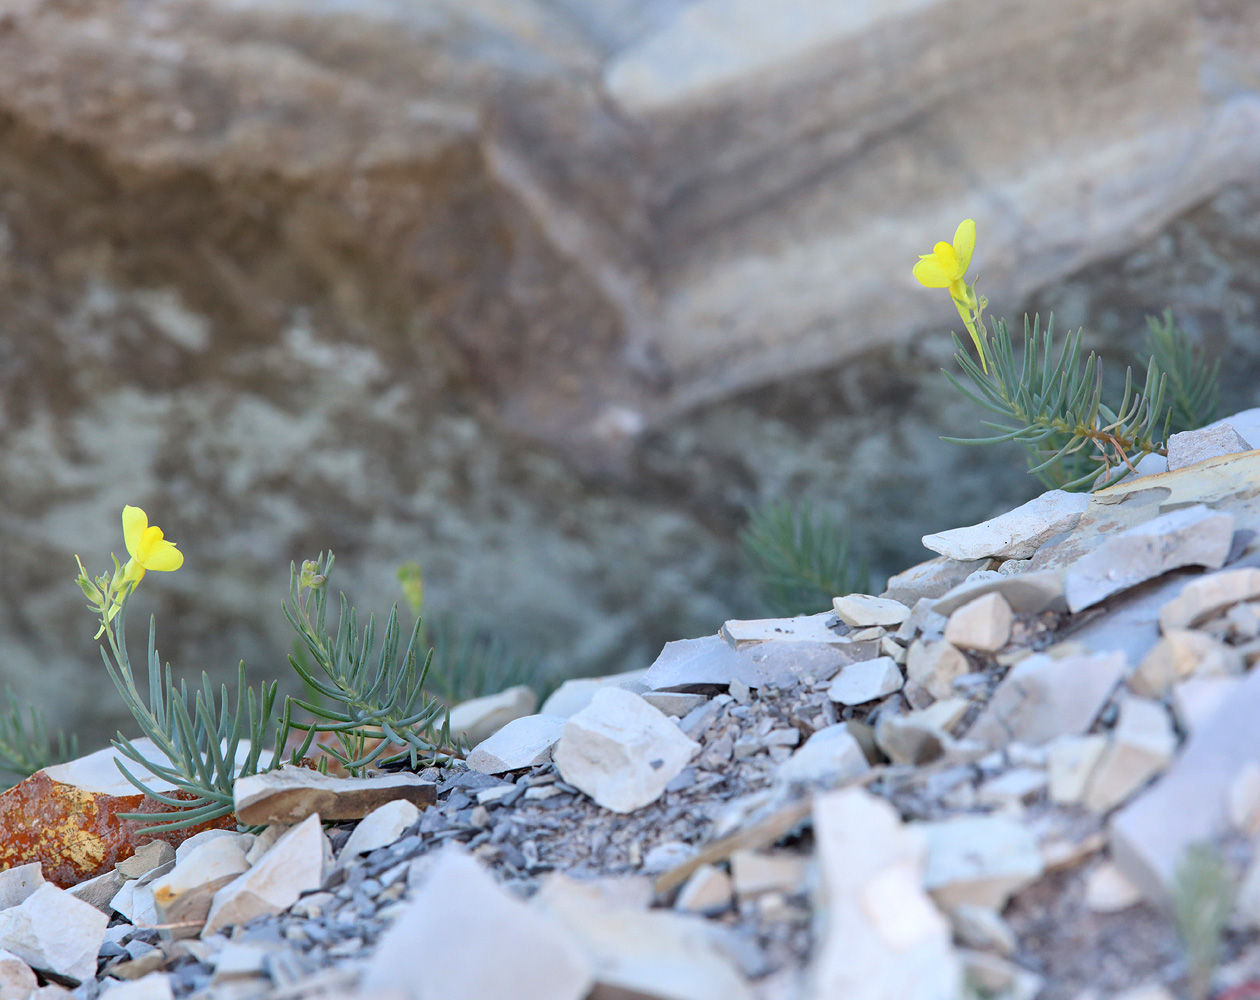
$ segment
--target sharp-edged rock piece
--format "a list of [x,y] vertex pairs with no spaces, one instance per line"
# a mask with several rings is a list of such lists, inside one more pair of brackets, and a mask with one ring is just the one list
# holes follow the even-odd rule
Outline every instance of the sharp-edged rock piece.
[[921,599],[934,599],[943,595],[978,570],[983,569],[989,562],[988,558],[962,561],[939,556],[908,569],[891,577],[881,597],[892,599],[912,608]]
[[339,857],[339,864],[344,865],[354,862],[362,854],[393,844],[409,828],[416,822],[420,815],[420,810],[413,804],[404,800],[395,800],[378,807],[360,821],[342,847]]
[[976,525],[948,530],[923,536],[922,542],[928,549],[957,560],[970,560],[992,557],[1007,559],[1029,559],[1043,543],[1054,536],[1075,527],[1089,503],[1089,494],[1051,490],[1013,510]]
[[1221,677],[1241,674],[1245,669],[1244,659],[1238,651],[1203,632],[1185,629],[1171,629],[1144,657],[1126,683],[1135,694],[1161,699],[1168,693],[1174,684],[1192,676],[1207,677]]
[[1228,793],[1238,774],[1251,763],[1260,763],[1260,682],[1260,670],[1246,675],[1210,719],[1192,732],[1176,761],[1158,781],[1114,814],[1110,822],[1110,841],[1113,858],[1125,876],[1139,886],[1147,899],[1158,904],[1166,903],[1175,870],[1186,848],[1192,844],[1214,841],[1229,829]]
[[0,910],[20,904],[46,882],[42,873],[42,863],[37,861],[0,871]]
[[731,854],[731,877],[735,892],[742,897],[754,896],[768,892],[778,892],[790,895],[800,892],[804,889],[807,869],[807,859],[800,855],[784,852],[772,853],[750,850],[738,850]]
[[1120,911],[1138,903],[1142,897],[1140,890],[1129,881],[1112,862],[1104,862],[1093,869],[1087,876],[1085,890],[1085,905],[1094,912],[1109,913]]
[[934,699],[945,699],[954,696],[953,681],[971,671],[971,666],[965,655],[949,642],[944,640],[930,641],[915,640],[907,651],[906,674],[909,679],[922,686]]
[[804,995],[809,1000],[890,1000],[913,997],[917,1000],[954,1000],[961,987],[960,966],[951,945],[949,925],[922,888],[926,844],[921,834],[904,826],[891,805],[863,790],[854,789],[816,796],[813,805],[814,827],[820,870],[814,954]]
[[158,840],[153,840],[139,846],[132,856],[115,864],[115,869],[128,878],[139,879],[155,869],[168,864],[176,860],[176,850],[168,843]]
[[1107,746],[1107,738],[1100,734],[1081,736],[1061,736],[1051,741],[1047,746],[1047,767],[1049,779],[1049,794],[1052,801],[1063,805],[1079,802],[1083,796],[1090,776]]
[[243,825],[261,825],[299,822],[316,813],[330,820],[358,819],[387,801],[403,799],[423,808],[436,803],[436,785],[411,773],[400,773],[367,778],[341,778],[325,775],[304,767],[287,766],[239,779],[234,785],[235,815]]
[[537,707],[537,694],[526,685],[517,685],[496,694],[477,698],[458,704],[450,710],[450,732],[454,738],[461,738],[474,747],[514,719],[534,713]]
[[566,679],[543,703],[538,714],[568,718],[586,706],[596,691],[604,687],[622,687],[628,682],[642,681],[646,673],[645,668],[606,676],[573,678]]
[[923,764],[939,758],[952,741],[950,730],[966,712],[969,702],[964,697],[941,699],[926,708],[899,715],[882,713],[877,723],[875,733],[877,745],[894,764]]
[[1075,613],[1092,606],[1108,597],[1172,570],[1186,566],[1202,566],[1214,569],[1222,565],[1230,551],[1234,530],[1234,518],[1229,514],[1212,510],[1203,504],[1176,510],[1111,536],[1067,568],[1064,581],[1065,595],[1069,610]]
[[1186,583],[1177,596],[1163,606],[1159,614],[1160,627],[1165,633],[1175,628],[1190,628],[1235,604],[1260,598],[1260,570],[1251,566],[1217,572],[1195,578]]
[[860,627],[875,626],[899,626],[909,615],[911,609],[899,601],[865,594],[851,594],[846,596],[838,596],[833,599],[833,608],[840,621],[850,626]]
[[640,693],[644,700],[668,716],[684,718],[691,712],[707,703],[709,699],[706,695],[681,692],[647,691]]
[[1241,676],[1227,677],[1192,677],[1173,685],[1169,702],[1178,724],[1186,734],[1195,732],[1212,717],[1243,681]]
[[985,709],[967,733],[968,738],[982,740],[997,749],[1014,741],[1036,746],[1063,735],[1080,735],[1088,729],[1123,676],[1126,665],[1124,653],[1054,657],[1044,654],[1034,654],[1017,663],[998,686]]
[[904,681],[899,667],[891,657],[884,656],[844,666],[828,688],[828,696],[832,701],[849,706],[858,705],[877,700],[900,689]]
[[0,948],[0,996],[7,1000],[24,1000],[30,993],[38,989],[38,980],[32,969],[20,957]]
[[1249,451],[1253,446],[1229,423],[1219,423],[1206,427],[1172,434],[1167,441],[1167,471],[1176,471],[1209,459]]
[[[551,915],[523,903],[502,889],[472,857],[448,849],[439,855],[406,908],[382,937],[364,970],[361,987],[369,997],[386,993],[414,1000],[583,1000],[594,983],[592,963],[575,940]],[[422,944],[425,951],[442,958],[417,970],[417,947]]]
[[928,846],[924,885],[939,905],[947,911],[964,903],[1000,911],[1011,895],[1041,876],[1043,865],[1036,838],[1024,824],[1005,815],[963,816],[913,826],[923,832]]
[[467,757],[468,766],[472,769],[487,774],[499,774],[511,770],[531,767],[549,760],[554,746],[559,740],[566,722],[566,717],[557,715],[530,715],[513,720],[474,748]]
[[565,781],[582,790],[603,807],[621,813],[631,812],[657,799],[667,785],[699,750],[699,745],[687,738],[675,723],[634,693],[610,687],[598,692],[587,707],[568,720],[554,752],[555,763]]
[[675,902],[675,909],[683,912],[715,915],[724,911],[731,906],[733,895],[731,878],[723,869],[711,864],[703,864],[694,871],[680,890]]
[[297,901],[301,894],[321,888],[330,858],[330,849],[322,828],[320,816],[316,813],[285,833],[255,865],[216,892],[202,933],[203,938],[231,925],[241,924],[262,915],[280,913]]
[[817,614],[788,618],[753,620],[729,620],[723,624],[719,635],[733,648],[740,649],[750,645],[772,641],[779,642],[841,643],[848,641],[832,629],[836,616],[828,611]]
[[127,880],[121,873],[115,870],[107,872],[72,887],[68,891],[77,898],[93,906],[105,914],[112,916],[114,909],[112,905],[113,899]]
[[1010,605],[1000,593],[989,593],[977,598],[957,609],[950,615],[945,631],[945,639],[955,647],[985,652],[996,652],[1006,645],[1010,638],[1014,617]]
[[178,928],[174,937],[195,937],[210,910],[214,896],[219,890],[250,868],[246,856],[250,843],[243,837],[221,837],[207,840],[188,851],[170,872],[153,881],[149,886],[160,921],[165,924],[185,924],[190,926]]
[[1121,702],[1118,721],[1111,733],[1107,747],[1090,774],[1083,799],[1085,806],[1095,812],[1105,812],[1121,804],[1152,777],[1168,766],[1176,747],[1176,737],[1166,710],[1158,701],[1129,696]]
[[878,641],[855,642],[837,637],[835,642],[757,643],[735,650],[719,635],[668,642],[643,679],[649,690],[673,691],[713,685],[728,686],[736,680],[755,690],[768,686],[789,687],[804,675],[819,679],[829,679],[845,665],[878,655]]
[[1012,575],[999,574],[965,581],[935,601],[932,606],[937,613],[946,615],[980,597],[990,593],[1000,594],[1016,614],[1039,614],[1046,611],[1066,611],[1064,595],[1064,571],[1058,567]]
[[595,971],[596,995],[633,997],[648,1000],[753,1000],[753,993],[730,959],[717,947],[708,922],[702,918],[659,910],[646,910],[610,900],[596,887],[558,874],[547,877],[533,904],[559,922],[587,955]]
[[870,766],[861,746],[845,724],[837,724],[818,730],[777,769],[776,781],[786,785],[799,784],[817,785],[829,789],[856,779],[869,771]]
[[0,911],[0,948],[15,955],[34,969],[55,973],[81,982],[95,977],[97,957],[110,919],[106,914],[52,884],[44,884],[18,905]]

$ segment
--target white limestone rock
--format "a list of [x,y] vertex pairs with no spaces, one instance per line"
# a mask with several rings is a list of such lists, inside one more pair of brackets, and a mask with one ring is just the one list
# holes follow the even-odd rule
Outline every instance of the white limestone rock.
[[175,857],[176,865],[181,864],[192,851],[212,839],[230,838],[239,840],[243,851],[248,853],[257,838],[251,834],[245,834],[223,829],[209,829],[197,833],[183,841],[175,848]]
[[648,910],[611,899],[600,887],[556,874],[547,877],[534,900],[534,906],[557,920],[577,942],[595,968],[596,995],[650,998],[654,1000],[754,1000],[752,991],[727,954],[717,947],[708,921],[700,917],[660,910]]
[[969,739],[983,740],[996,749],[1013,742],[1041,745],[1059,736],[1083,734],[1090,727],[1125,672],[1126,662],[1124,652],[1056,657],[1036,653],[1016,663],[998,686],[985,709],[967,733]]
[[589,703],[595,692],[604,687],[622,687],[628,682],[642,681],[647,673],[646,668],[597,677],[568,678],[543,702],[538,714],[546,716],[556,716],[567,718],[584,708]]
[[729,908],[732,902],[733,894],[731,878],[728,873],[712,864],[704,864],[696,868],[680,890],[674,905],[674,909],[687,913],[696,913],[712,916],[722,912]]
[[1043,865],[1036,838],[1023,823],[997,814],[985,816],[961,816],[935,822],[911,824],[924,834],[928,846],[924,886],[942,908],[948,910],[964,903],[1000,911],[1012,895],[1041,876]]
[[998,593],[988,593],[956,609],[950,616],[945,631],[945,639],[955,647],[983,652],[996,652],[1005,646],[1010,638],[1014,617],[1009,603]]
[[157,912],[153,892],[150,886],[138,880],[127,880],[110,900],[110,907],[133,924],[139,926],[156,924],[160,922]]
[[454,706],[450,711],[450,730],[453,737],[465,739],[469,745],[476,746],[514,719],[534,713],[537,707],[537,696],[532,689],[524,685],[517,685],[496,694],[472,699]]
[[1140,902],[1142,897],[1141,891],[1111,862],[1104,862],[1091,870],[1087,876],[1085,888],[1085,904],[1090,910],[1100,913],[1113,913],[1126,909]]
[[1160,629],[1165,633],[1172,629],[1193,627],[1235,604],[1260,598],[1260,569],[1245,567],[1229,570],[1224,570],[1194,578],[1184,585],[1176,597],[1166,603],[1159,612]]
[[111,870],[71,887],[68,891],[77,898],[93,906],[111,917],[114,911],[112,901],[127,880],[119,871]]
[[0,872],[0,910],[18,905],[30,896],[41,886],[45,884],[41,862],[32,862],[27,864],[13,867]]
[[970,560],[992,557],[1007,559],[1029,559],[1043,543],[1059,533],[1074,528],[1089,503],[1089,494],[1052,490],[1006,513],[976,525],[948,530],[923,536],[922,542],[928,549],[957,560]]
[[111,1000],[172,1000],[174,995],[169,974],[155,971],[131,981],[104,980],[107,984],[100,995]]
[[644,700],[667,716],[684,718],[692,711],[704,705],[710,700],[708,695],[678,692],[647,691],[640,693]]
[[898,601],[864,594],[851,594],[833,598],[833,608],[838,618],[845,624],[856,627],[879,626],[899,626],[910,614],[910,608]]
[[115,864],[115,869],[128,878],[140,878],[177,860],[175,849],[165,841],[153,840],[142,845],[135,850],[132,856]]
[[[368,996],[386,994],[416,1000],[584,1000],[594,982],[592,964],[575,939],[555,918],[507,893],[473,858],[450,848],[439,853],[404,910],[382,937],[364,969],[360,988]],[[442,959],[417,966],[417,947]]]
[[1242,677],[1192,677],[1173,685],[1169,702],[1178,725],[1187,735],[1195,732],[1211,717],[1242,683]]
[[775,781],[785,785],[806,784],[831,788],[854,780],[869,771],[870,766],[860,744],[845,724],[836,724],[814,732],[805,743],[777,768]]
[[480,743],[468,754],[467,763],[471,769],[488,774],[500,774],[507,771],[530,767],[550,760],[553,748],[560,738],[566,722],[566,716],[541,714],[525,716],[511,721],[493,735]]
[[436,784],[409,772],[403,772],[356,778],[340,778],[303,767],[286,766],[238,779],[233,790],[236,817],[243,824],[266,825],[299,823],[315,813],[327,819],[359,819],[385,802],[403,798],[422,808],[436,802]]
[[302,893],[319,889],[329,866],[330,849],[322,828],[320,816],[316,813],[287,831],[254,866],[218,890],[214,895],[202,934],[204,938],[228,926],[242,924],[260,915],[281,913],[295,902]]
[[1106,749],[1090,773],[1083,799],[1084,806],[1095,812],[1105,812],[1122,803],[1152,777],[1167,767],[1175,751],[1177,741],[1167,712],[1158,701],[1128,696],[1121,703],[1118,721],[1111,733]]
[[864,790],[852,789],[817,796],[812,807],[820,879],[815,903],[814,954],[803,995],[810,1000],[902,1000],[956,1000],[961,988],[961,969],[951,944],[949,925],[922,888],[926,843],[921,833],[903,825],[892,805]]
[[950,731],[967,710],[969,703],[966,698],[957,697],[939,700],[926,708],[903,714],[882,713],[875,727],[875,740],[880,749],[896,764],[924,764],[936,759],[954,742]]
[[1016,614],[1039,614],[1046,611],[1066,612],[1066,602],[1064,596],[1064,571],[1061,566],[1011,575],[996,573],[986,576],[976,574],[933,602],[932,607],[939,614],[948,615],[958,608],[988,593],[1000,594]]
[[1074,804],[1081,800],[1091,773],[1106,749],[1108,738],[1099,734],[1080,736],[1061,736],[1047,744],[1047,767],[1049,779],[1049,794],[1052,801],[1062,805]]
[[1018,948],[1018,940],[1012,928],[998,913],[989,908],[963,903],[950,910],[948,916],[957,940],[968,947],[991,951],[1003,956],[1011,956]]
[[420,818],[420,811],[415,805],[404,800],[397,800],[385,804],[372,811],[358,823],[343,846],[338,858],[338,864],[344,866],[355,862],[361,855],[394,843]]
[[1241,674],[1245,669],[1245,663],[1241,653],[1204,632],[1185,629],[1169,629],[1163,637],[1143,658],[1127,682],[1129,688],[1136,694],[1147,697],[1161,698],[1167,695],[1174,684],[1191,676],[1208,677],[1220,677]]
[[832,701],[849,706],[863,704],[880,699],[900,689],[904,682],[900,669],[892,657],[879,657],[871,660],[862,661],[843,667],[828,689],[828,696]]
[[807,859],[803,856],[786,852],[769,853],[745,849],[732,852],[730,859],[732,884],[737,896],[748,897],[774,891],[792,896],[804,889],[807,870]]
[[1231,423],[1218,423],[1210,426],[1171,435],[1167,443],[1167,471],[1176,471],[1212,458],[1249,451],[1253,448]]
[[1188,566],[1220,567],[1229,553],[1234,531],[1234,516],[1200,505],[1178,509],[1110,536],[1067,568],[1064,581],[1065,595],[1069,610],[1075,613],[1096,604],[1110,596],[1177,568]]
[[733,648],[738,650],[750,645],[768,642],[804,642],[834,644],[843,644],[849,641],[831,628],[836,616],[831,613],[825,613],[787,618],[752,620],[730,620],[724,623],[720,631],[721,636]]
[[915,640],[908,649],[906,660],[906,677],[922,686],[934,699],[946,699],[954,696],[953,682],[959,677],[971,672],[972,668],[966,657],[951,643],[942,639],[935,641]]
[[38,988],[38,980],[32,969],[20,957],[0,948],[0,1000],[24,1000],[30,993]]
[[877,655],[878,642],[856,642],[833,635],[834,642],[793,641],[752,643],[736,650],[719,635],[668,642],[643,678],[646,688],[657,691],[679,691],[698,685],[729,685],[737,681],[754,690],[767,686],[789,687],[802,676],[808,675],[818,679],[830,678],[844,665]]
[[1167,903],[1174,874],[1186,848],[1193,843],[1214,842],[1229,831],[1228,793],[1235,779],[1249,764],[1260,763],[1260,728],[1255,724],[1260,715],[1260,671],[1248,672],[1214,714],[1191,733],[1177,758],[1165,774],[1112,816],[1109,826],[1111,855],[1126,877],[1139,886],[1147,899],[1160,905]]
[[[212,904],[215,893],[249,869],[246,854],[250,846],[244,837],[209,838],[184,854],[172,871],[154,880],[149,886],[161,923],[203,923]],[[198,928],[181,928],[176,937],[196,936]]]
[[974,572],[985,567],[990,560],[984,559],[961,561],[938,556],[890,577],[882,597],[895,600],[911,608],[920,600],[938,598],[962,582]]
[[95,977],[97,956],[104,939],[109,916],[50,883],[44,883],[20,903],[0,911],[0,948],[18,957],[33,969],[48,971],[82,982]]
[[634,693],[615,688],[607,688],[596,693],[588,707],[568,719],[554,753],[554,761],[564,780],[585,792],[601,806],[619,813],[629,813],[655,800],[699,750],[699,745],[686,737],[675,723]]

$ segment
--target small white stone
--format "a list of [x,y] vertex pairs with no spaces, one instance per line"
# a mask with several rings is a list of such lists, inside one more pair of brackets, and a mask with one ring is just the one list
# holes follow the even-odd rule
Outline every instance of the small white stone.
[[923,536],[922,543],[929,549],[957,560],[969,560],[991,557],[1007,559],[1029,559],[1046,540],[1076,526],[1089,503],[1089,494],[1052,490],[1010,511],[976,525],[948,530]]
[[971,666],[965,655],[949,642],[943,640],[926,642],[917,639],[908,650],[906,664],[907,677],[923,687],[933,698],[944,699],[953,697],[955,693],[953,686],[954,680],[972,671]]
[[833,598],[833,608],[838,618],[845,624],[856,627],[881,626],[899,626],[910,616],[910,608],[898,601],[864,594],[851,594]]
[[1192,627],[1235,604],[1260,598],[1260,569],[1246,567],[1237,569],[1219,571],[1192,579],[1184,586],[1176,597],[1164,605],[1159,614],[1160,629],[1166,634],[1172,629]]
[[211,829],[197,833],[183,841],[175,849],[175,860],[178,867],[192,851],[212,839],[230,838],[241,841],[242,851],[247,854],[255,839],[252,835],[221,829]]
[[33,968],[50,971],[82,982],[95,977],[97,956],[104,939],[109,916],[50,883],[45,883],[19,904],[0,911],[0,948],[13,954]]
[[1039,768],[1023,767],[1015,767],[983,783],[976,792],[976,801],[982,805],[990,805],[1014,807],[1036,798],[1047,788],[1049,780],[1046,771]]
[[1187,629],[1170,629],[1143,658],[1140,664],[1126,683],[1135,694],[1155,698],[1164,698],[1174,683],[1192,676],[1228,676],[1240,674],[1246,669],[1243,657],[1238,651],[1225,645],[1206,633]]
[[647,672],[646,668],[610,675],[595,677],[571,678],[566,680],[548,697],[539,710],[539,715],[556,716],[567,718],[578,712],[588,704],[596,691],[604,687],[617,687],[631,681],[641,681]]
[[[247,870],[246,852],[249,845],[242,837],[206,839],[184,855],[172,871],[152,882],[149,886],[161,923],[195,923],[204,921],[210,909],[215,893]],[[175,937],[193,937],[199,928],[179,928],[184,933],[177,933]]]
[[111,1000],[172,1000],[173,994],[169,974],[155,971],[149,973],[138,979],[126,982],[108,979],[104,981],[108,984],[99,996],[107,997]]
[[903,684],[903,678],[899,667],[891,657],[879,657],[871,660],[861,661],[845,666],[829,687],[828,696],[832,701],[849,706],[862,704],[879,699],[900,689]]
[[842,637],[830,627],[835,621],[835,615],[829,612],[788,618],[751,620],[728,620],[723,625],[720,633],[731,648],[738,649],[766,642],[806,642],[830,644],[849,644],[850,640],[846,637]]
[[20,957],[0,948],[0,996],[6,1000],[24,998],[32,991],[38,988],[37,977],[31,968]]
[[938,701],[928,707],[902,715],[882,713],[876,726],[876,741],[879,747],[895,764],[923,764],[935,759],[953,742],[950,731],[967,710],[970,704],[966,698],[951,698]]
[[856,779],[871,769],[860,744],[845,725],[837,724],[817,731],[789,758],[779,765],[775,778],[776,782],[786,785],[799,784],[815,784],[830,788]]
[[1159,702],[1129,696],[1121,702],[1119,719],[1106,748],[1090,775],[1083,798],[1084,805],[1094,812],[1105,812],[1122,803],[1152,777],[1167,767],[1176,748],[1176,737],[1166,710]]
[[801,856],[780,852],[772,854],[749,850],[737,850],[731,854],[731,879],[735,892],[741,897],[757,895],[768,892],[780,892],[791,896],[803,890],[806,872],[806,859]]
[[450,730],[452,737],[465,739],[469,745],[475,746],[495,733],[510,721],[533,713],[537,707],[537,696],[532,689],[524,685],[517,685],[496,694],[473,699],[459,704],[450,710]]
[[1098,734],[1082,736],[1061,736],[1047,744],[1048,756],[1049,794],[1052,801],[1064,805],[1078,803],[1083,796],[1090,776],[1107,746],[1107,738]]
[[41,862],[33,862],[0,871],[0,909],[5,909],[20,904],[45,883]]
[[982,596],[957,609],[950,615],[945,632],[945,639],[955,647],[985,652],[995,652],[1003,648],[1009,641],[1014,618],[1009,604],[1000,594],[991,593]]
[[685,912],[715,915],[724,911],[730,907],[733,895],[731,878],[725,871],[710,864],[704,864],[695,870],[680,890],[675,905],[675,909]]
[[1106,913],[1118,912],[1138,903],[1142,898],[1140,890],[1122,874],[1113,863],[1105,862],[1095,867],[1087,876],[1085,890],[1085,902],[1087,907],[1095,912]]
[[962,816],[940,821],[911,825],[923,832],[927,839],[928,849],[924,884],[938,904],[947,910],[964,903],[1000,911],[1011,895],[1042,876],[1043,866],[1036,838],[1022,823],[1003,816]]
[[1167,471],[1176,471],[1212,458],[1249,451],[1253,447],[1230,424],[1226,423],[1173,434],[1167,440]]
[[1173,685],[1169,701],[1178,724],[1187,734],[1193,733],[1210,719],[1242,684],[1243,677],[1192,677]]
[[397,800],[385,804],[372,811],[359,822],[346,841],[339,856],[339,864],[344,865],[352,863],[361,855],[394,843],[419,819],[420,811],[414,804],[403,800]]
[[686,737],[675,723],[634,693],[615,688],[599,690],[585,709],[568,719],[553,755],[562,779],[586,793],[600,805],[615,812],[629,813],[657,799],[671,781],[699,750],[699,745]]
[[1014,953],[1018,946],[1018,939],[1008,923],[993,909],[964,903],[956,906],[948,914],[955,936],[959,942],[967,946],[995,952],[1004,957]]
[[530,715],[513,720],[475,747],[467,756],[467,764],[471,769],[488,774],[499,774],[507,771],[531,767],[550,760],[553,747],[559,740],[566,721],[566,717],[547,715]]

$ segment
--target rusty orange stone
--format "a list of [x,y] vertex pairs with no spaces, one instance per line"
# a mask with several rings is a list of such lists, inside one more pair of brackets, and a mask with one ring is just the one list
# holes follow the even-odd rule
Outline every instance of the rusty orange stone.
[[[152,839],[162,839],[175,846],[193,834],[209,828],[236,828],[235,816],[230,814],[217,820],[165,834],[136,835],[147,823],[121,820],[118,814],[165,812],[170,808],[139,793],[118,774],[116,783],[110,784],[107,771],[103,782],[99,775],[82,777],[76,773],[74,766],[103,754],[112,758],[114,751],[102,751],[87,758],[39,772],[0,795],[0,870],[36,861],[42,862],[44,878],[61,887],[68,887],[107,871],[117,862],[132,856],[138,846]],[[163,794],[186,799],[186,794],[162,788]]]

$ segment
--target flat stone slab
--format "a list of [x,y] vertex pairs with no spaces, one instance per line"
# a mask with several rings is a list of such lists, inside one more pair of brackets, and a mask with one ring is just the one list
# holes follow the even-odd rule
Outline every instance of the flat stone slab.
[[719,634],[736,650],[755,643],[788,641],[792,642],[841,643],[847,640],[834,630],[837,616],[829,611],[818,614],[788,618],[749,620],[729,620],[723,624]]
[[892,599],[913,608],[917,601],[925,598],[934,599],[942,596],[954,587],[960,584],[975,571],[983,569],[990,560],[984,559],[961,561],[942,556],[938,556],[891,576],[881,597]]
[[1008,559],[1026,559],[1031,557],[1043,543],[1058,534],[1074,528],[1091,500],[1088,494],[1051,490],[1013,510],[978,524],[925,535],[922,540],[925,547],[955,560],[970,560],[992,557]]
[[911,609],[901,602],[885,597],[877,597],[866,594],[851,594],[843,596],[833,598],[833,608],[840,621],[847,625],[856,627],[879,626],[899,626],[909,617]]
[[765,642],[734,649],[719,635],[669,642],[644,676],[643,682],[649,690],[678,691],[692,687],[729,686],[734,680],[756,689],[771,686],[787,688],[807,676],[818,680],[829,679],[847,664],[878,656],[879,643],[873,640],[853,641],[834,636],[835,642]]
[[1230,552],[1234,531],[1234,519],[1230,514],[1213,511],[1203,504],[1167,513],[1106,539],[1096,548],[1068,567],[1064,581],[1065,596],[1069,611],[1076,613],[1120,592],[1172,570],[1187,566],[1220,567]]
[[1110,824],[1110,844],[1113,858],[1124,875],[1141,889],[1147,899],[1159,905],[1167,904],[1174,875],[1187,847],[1198,842],[1215,842],[1229,831],[1228,795],[1233,782],[1245,768],[1260,761],[1260,671],[1254,670],[1242,678],[1207,721],[1193,729],[1180,754],[1166,773],[1153,785],[1113,815]]
[[1167,471],[1175,471],[1192,466],[1208,459],[1250,451],[1252,447],[1229,422],[1172,434],[1167,441]]
[[844,666],[827,691],[832,701],[849,706],[862,704],[879,699],[900,689],[904,682],[900,669],[893,659],[887,656]]
[[244,825],[268,825],[276,823],[297,823],[316,813],[328,820],[360,819],[387,801],[403,799],[421,808],[436,804],[436,784],[409,773],[400,773],[369,778],[341,778],[324,775],[306,768],[288,766],[280,769],[241,778],[234,785],[234,801],[237,818]]
[[471,769],[488,774],[497,774],[516,769],[531,767],[549,760],[554,746],[559,740],[567,719],[563,716],[532,715],[516,719],[482,742],[468,754],[467,763]]
[[1048,610],[1065,611],[1064,586],[1064,573],[1060,568],[1025,572],[1017,575],[997,575],[960,584],[935,601],[932,607],[937,614],[948,615],[955,610],[987,594],[995,593],[1003,597],[1013,612],[1025,614],[1038,614]]

